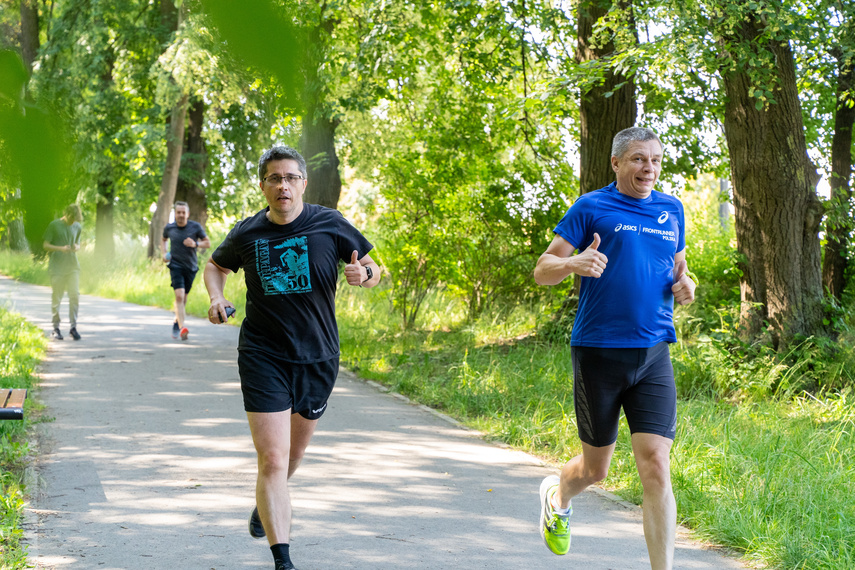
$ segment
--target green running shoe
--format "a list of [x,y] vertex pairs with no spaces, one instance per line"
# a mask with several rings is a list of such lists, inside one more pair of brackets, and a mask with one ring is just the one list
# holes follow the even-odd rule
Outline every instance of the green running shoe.
[[557,491],[560,480],[558,476],[552,475],[544,479],[540,487],[540,496],[542,508],[539,526],[545,544],[555,555],[564,555],[569,551],[571,536],[569,525],[569,518],[572,513],[572,505],[570,509],[570,514],[561,517],[555,513],[551,503],[552,495]]

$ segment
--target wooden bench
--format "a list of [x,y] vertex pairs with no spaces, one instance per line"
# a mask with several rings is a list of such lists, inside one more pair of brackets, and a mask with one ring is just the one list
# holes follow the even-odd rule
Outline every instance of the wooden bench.
[[0,420],[22,420],[24,417],[23,407],[27,394],[27,389],[0,389]]

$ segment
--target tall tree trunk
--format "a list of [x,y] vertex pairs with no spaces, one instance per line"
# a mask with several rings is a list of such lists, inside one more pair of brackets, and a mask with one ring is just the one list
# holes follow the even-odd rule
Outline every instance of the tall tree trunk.
[[304,197],[305,201],[332,208],[337,207],[342,185],[339,169],[340,162],[335,149],[335,132],[340,123],[338,119],[331,119],[327,110],[322,81],[318,74],[319,67],[324,64],[330,39],[335,28],[337,21],[328,17],[325,2],[318,12],[318,24],[311,28],[305,46],[303,69],[305,80],[302,96],[304,110],[300,145],[308,166],[308,184]]
[[204,227],[208,219],[206,191],[202,184],[208,164],[208,156],[206,150],[205,141],[202,135],[204,122],[205,104],[201,98],[195,96],[190,103],[187,115],[187,124],[183,148],[181,173],[178,179],[175,200],[187,202],[189,209],[189,219],[198,222]]
[[301,146],[308,165],[308,177],[309,181],[305,196],[305,201],[336,209],[342,186],[339,170],[339,161],[335,148],[335,131],[340,121],[317,116],[315,105],[310,105],[303,119]]
[[32,72],[34,62],[40,46],[39,37],[39,27],[38,4],[37,0],[20,0],[21,32],[21,47],[23,60],[27,68],[28,72]]
[[[160,191],[150,226],[148,250],[148,258],[160,258],[160,247],[163,229],[168,221],[175,197],[179,175],[184,144],[185,124],[189,95],[183,94],[171,110],[166,129],[166,141],[167,151]],[[182,18],[182,11],[176,8],[174,0],[160,0],[161,26],[159,36],[164,49],[168,48],[174,34],[179,28]]]
[[[637,109],[634,80],[614,70],[606,60],[615,53],[615,44],[611,41],[604,45],[596,45],[593,41],[594,26],[616,3],[621,10],[632,10],[631,0],[614,1],[610,0],[583,0],[578,4],[576,61],[581,64],[598,61],[602,70],[602,81],[580,94],[580,195],[606,186],[614,180],[614,173],[611,167],[611,152],[612,140],[618,132],[635,124]],[[630,16],[630,23],[636,36],[634,18]]]
[[832,171],[829,183],[831,188],[830,199],[831,208],[826,224],[827,230],[826,234],[827,238],[823,263],[823,283],[828,293],[839,301],[845,287],[845,275],[848,264],[847,250],[849,243],[849,236],[853,228],[851,203],[852,193],[850,182],[852,174],[852,155],[853,135],[852,130],[855,119],[852,90],[855,86],[852,61],[844,58],[841,50],[837,49],[838,71],[837,97],[832,144]]
[[[21,44],[22,58],[28,72],[32,73],[33,65],[40,46],[39,37],[39,21],[37,0],[21,0],[20,8],[21,26]],[[22,215],[9,222],[8,236],[10,248],[15,251],[25,251],[29,249]],[[16,190],[14,199],[20,203],[20,190]]]
[[180,167],[182,151],[184,142],[185,120],[189,96],[184,94],[175,105],[172,110],[167,130],[167,153],[159,196],[150,227],[148,253],[149,258],[158,258],[160,254],[160,244],[164,227],[168,223],[169,215],[174,201]]
[[114,222],[114,211],[115,191],[112,180],[102,178],[98,183],[98,199],[96,203],[96,229],[95,252],[96,257],[100,260],[109,262],[115,259]]
[[[615,5],[630,12],[629,21],[637,40],[631,0],[581,0],[577,9],[577,46],[575,57],[578,64],[590,64],[595,61],[603,73],[601,81],[580,93],[580,195],[599,189],[611,183],[615,178],[611,163],[611,149],[614,136],[622,130],[634,126],[637,114],[637,104],[634,79],[614,70],[607,60],[616,50],[613,40],[604,45],[596,44],[593,37],[595,25],[608,13],[610,8]],[[574,275],[574,287],[562,304],[555,318],[567,322],[569,316],[576,310],[582,279]]]
[[803,124],[796,82],[794,59],[788,43],[775,43],[763,38],[763,24],[752,16],[721,42],[724,47],[730,41],[774,53],[776,85],[774,95],[776,102],[758,110],[750,76],[739,67],[722,70],[727,99],[725,107],[724,128],[730,154],[738,250],[742,257],[740,330],[743,335],[755,337],[768,322],[772,345],[781,350],[797,335],[813,335],[822,328],[822,296],[820,246],[818,234],[822,208],[815,191],[818,175],[807,154]]
[[[113,211],[115,200],[115,193],[113,177],[111,171],[111,166],[102,164],[97,183],[95,254],[97,258],[105,262],[113,261],[115,254],[113,215]],[[116,59],[114,51],[110,48],[107,59],[107,68],[101,76],[101,89],[105,92],[114,88],[114,80],[112,73]]]

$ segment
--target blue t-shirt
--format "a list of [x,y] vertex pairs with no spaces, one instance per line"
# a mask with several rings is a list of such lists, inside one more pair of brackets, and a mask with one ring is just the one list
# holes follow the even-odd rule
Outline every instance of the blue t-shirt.
[[685,223],[683,206],[678,198],[654,191],[647,198],[638,199],[620,193],[613,182],[608,187],[582,195],[571,207],[553,231],[581,251],[592,245],[594,232],[602,238],[598,250],[609,258],[606,268],[600,278],[582,277],[579,305],[571,336],[571,345],[610,348],[649,348],[663,341],[677,342],[673,321],[673,281],[674,255],[685,248]]

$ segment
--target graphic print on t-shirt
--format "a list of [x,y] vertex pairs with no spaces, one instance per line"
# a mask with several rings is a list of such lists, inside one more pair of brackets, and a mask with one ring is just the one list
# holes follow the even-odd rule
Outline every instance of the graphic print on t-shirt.
[[268,240],[260,239],[255,241],[256,257],[256,269],[262,284],[265,295],[300,293],[312,291],[309,267],[307,238],[303,236],[286,239],[279,244],[271,247]]

